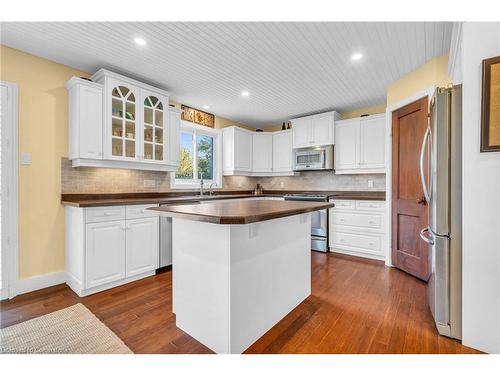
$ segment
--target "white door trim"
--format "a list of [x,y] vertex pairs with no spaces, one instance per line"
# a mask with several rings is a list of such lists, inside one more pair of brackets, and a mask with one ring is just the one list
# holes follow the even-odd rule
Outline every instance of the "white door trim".
[[17,84],[0,80],[0,85],[7,88],[7,110],[2,109],[2,187],[2,259],[2,266],[6,276],[7,288],[2,288],[3,298],[12,298],[17,294],[18,272],[18,159],[18,88]]
[[390,105],[386,109],[386,152],[387,158],[386,181],[386,226],[388,235],[387,236],[387,245],[385,259],[385,264],[388,266],[392,266],[392,261],[391,257],[392,249],[392,175],[392,112],[426,96],[429,98],[429,105],[431,98],[437,86],[433,85],[408,97]]

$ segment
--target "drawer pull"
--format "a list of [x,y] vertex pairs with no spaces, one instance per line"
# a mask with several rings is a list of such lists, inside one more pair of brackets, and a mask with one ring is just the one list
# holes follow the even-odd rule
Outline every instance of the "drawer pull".
[[374,243],[370,242],[369,245],[373,247],[374,245]]
[[345,242],[345,240],[346,239],[342,238],[341,237],[340,242]]
[[342,218],[341,217],[340,221],[343,222],[346,220]]
[[372,219],[371,221],[370,219],[369,224],[375,224],[375,223]]

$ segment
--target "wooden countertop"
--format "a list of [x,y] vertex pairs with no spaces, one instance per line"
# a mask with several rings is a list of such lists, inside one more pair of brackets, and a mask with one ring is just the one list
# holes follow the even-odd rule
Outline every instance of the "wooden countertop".
[[313,194],[323,194],[328,195],[330,199],[378,200],[385,201],[385,192],[369,191],[283,191],[271,190],[262,195],[255,196],[249,191],[230,191],[218,192],[212,196],[206,195],[202,197],[193,192],[142,193],[119,193],[97,194],[63,194],[60,202],[64,205],[79,207],[92,207],[122,205],[182,203],[196,202],[200,201],[254,197],[278,197],[287,194],[296,194],[300,193]]
[[288,201],[270,200],[258,200],[238,201],[224,200],[226,201],[208,202],[200,204],[168,205],[170,206],[150,208],[150,210],[156,211],[165,216],[219,224],[246,224],[284,217],[296,215],[333,207],[334,203],[322,202]]

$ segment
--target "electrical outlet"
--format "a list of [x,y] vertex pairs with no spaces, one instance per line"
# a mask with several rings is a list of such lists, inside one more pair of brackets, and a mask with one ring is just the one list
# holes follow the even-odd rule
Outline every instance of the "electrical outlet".
[[368,188],[372,188],[374,187],[374,183],[373,180],[368,180]]
[[284,183],[282,180],[280,183],[280,187],[283,188],[284,187]]
[[156,181],[154,180],[144,180],[144,187],[148,188],[152,188],[156,187]]
[[32,157],[31,153],[22,152],[21,155],[21,165],[31,165],[32,163]]

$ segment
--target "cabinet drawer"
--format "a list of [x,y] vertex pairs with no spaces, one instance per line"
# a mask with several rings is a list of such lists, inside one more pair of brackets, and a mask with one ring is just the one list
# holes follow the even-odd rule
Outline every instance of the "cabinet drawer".
[[103,222],[107,221],[124,220],[125,218],[125,206],[108,206],[106,207],[98,207],[86,208],[86,223]]
[[158,207],[158,204],[150,204],[146,205],[134,205],[126,206],[126,219],[136,219],[159,216],[154,211],[148,210],[148,208],[153,207]]
[[334,209],[336,208],[345,209],[355,209],[355,201],[351,200],[332,200],[335,206]]
[[361,210],[366,210],[383,211],[385,208],[385,202],[381,201],[356,201],[356,209]]
[[343,212],[336,212],[331,215],[331,220],[334,225],[339,225],[355,227],[375,229],[382,229],[382,217],[381,215]]
[[381,251],[381,236],[371,236],[362,234],[346,233],[335,231],[330,231],[330,243],[331,247],[338,246],[345,246],[357,248],[365,249],[373,251]]

